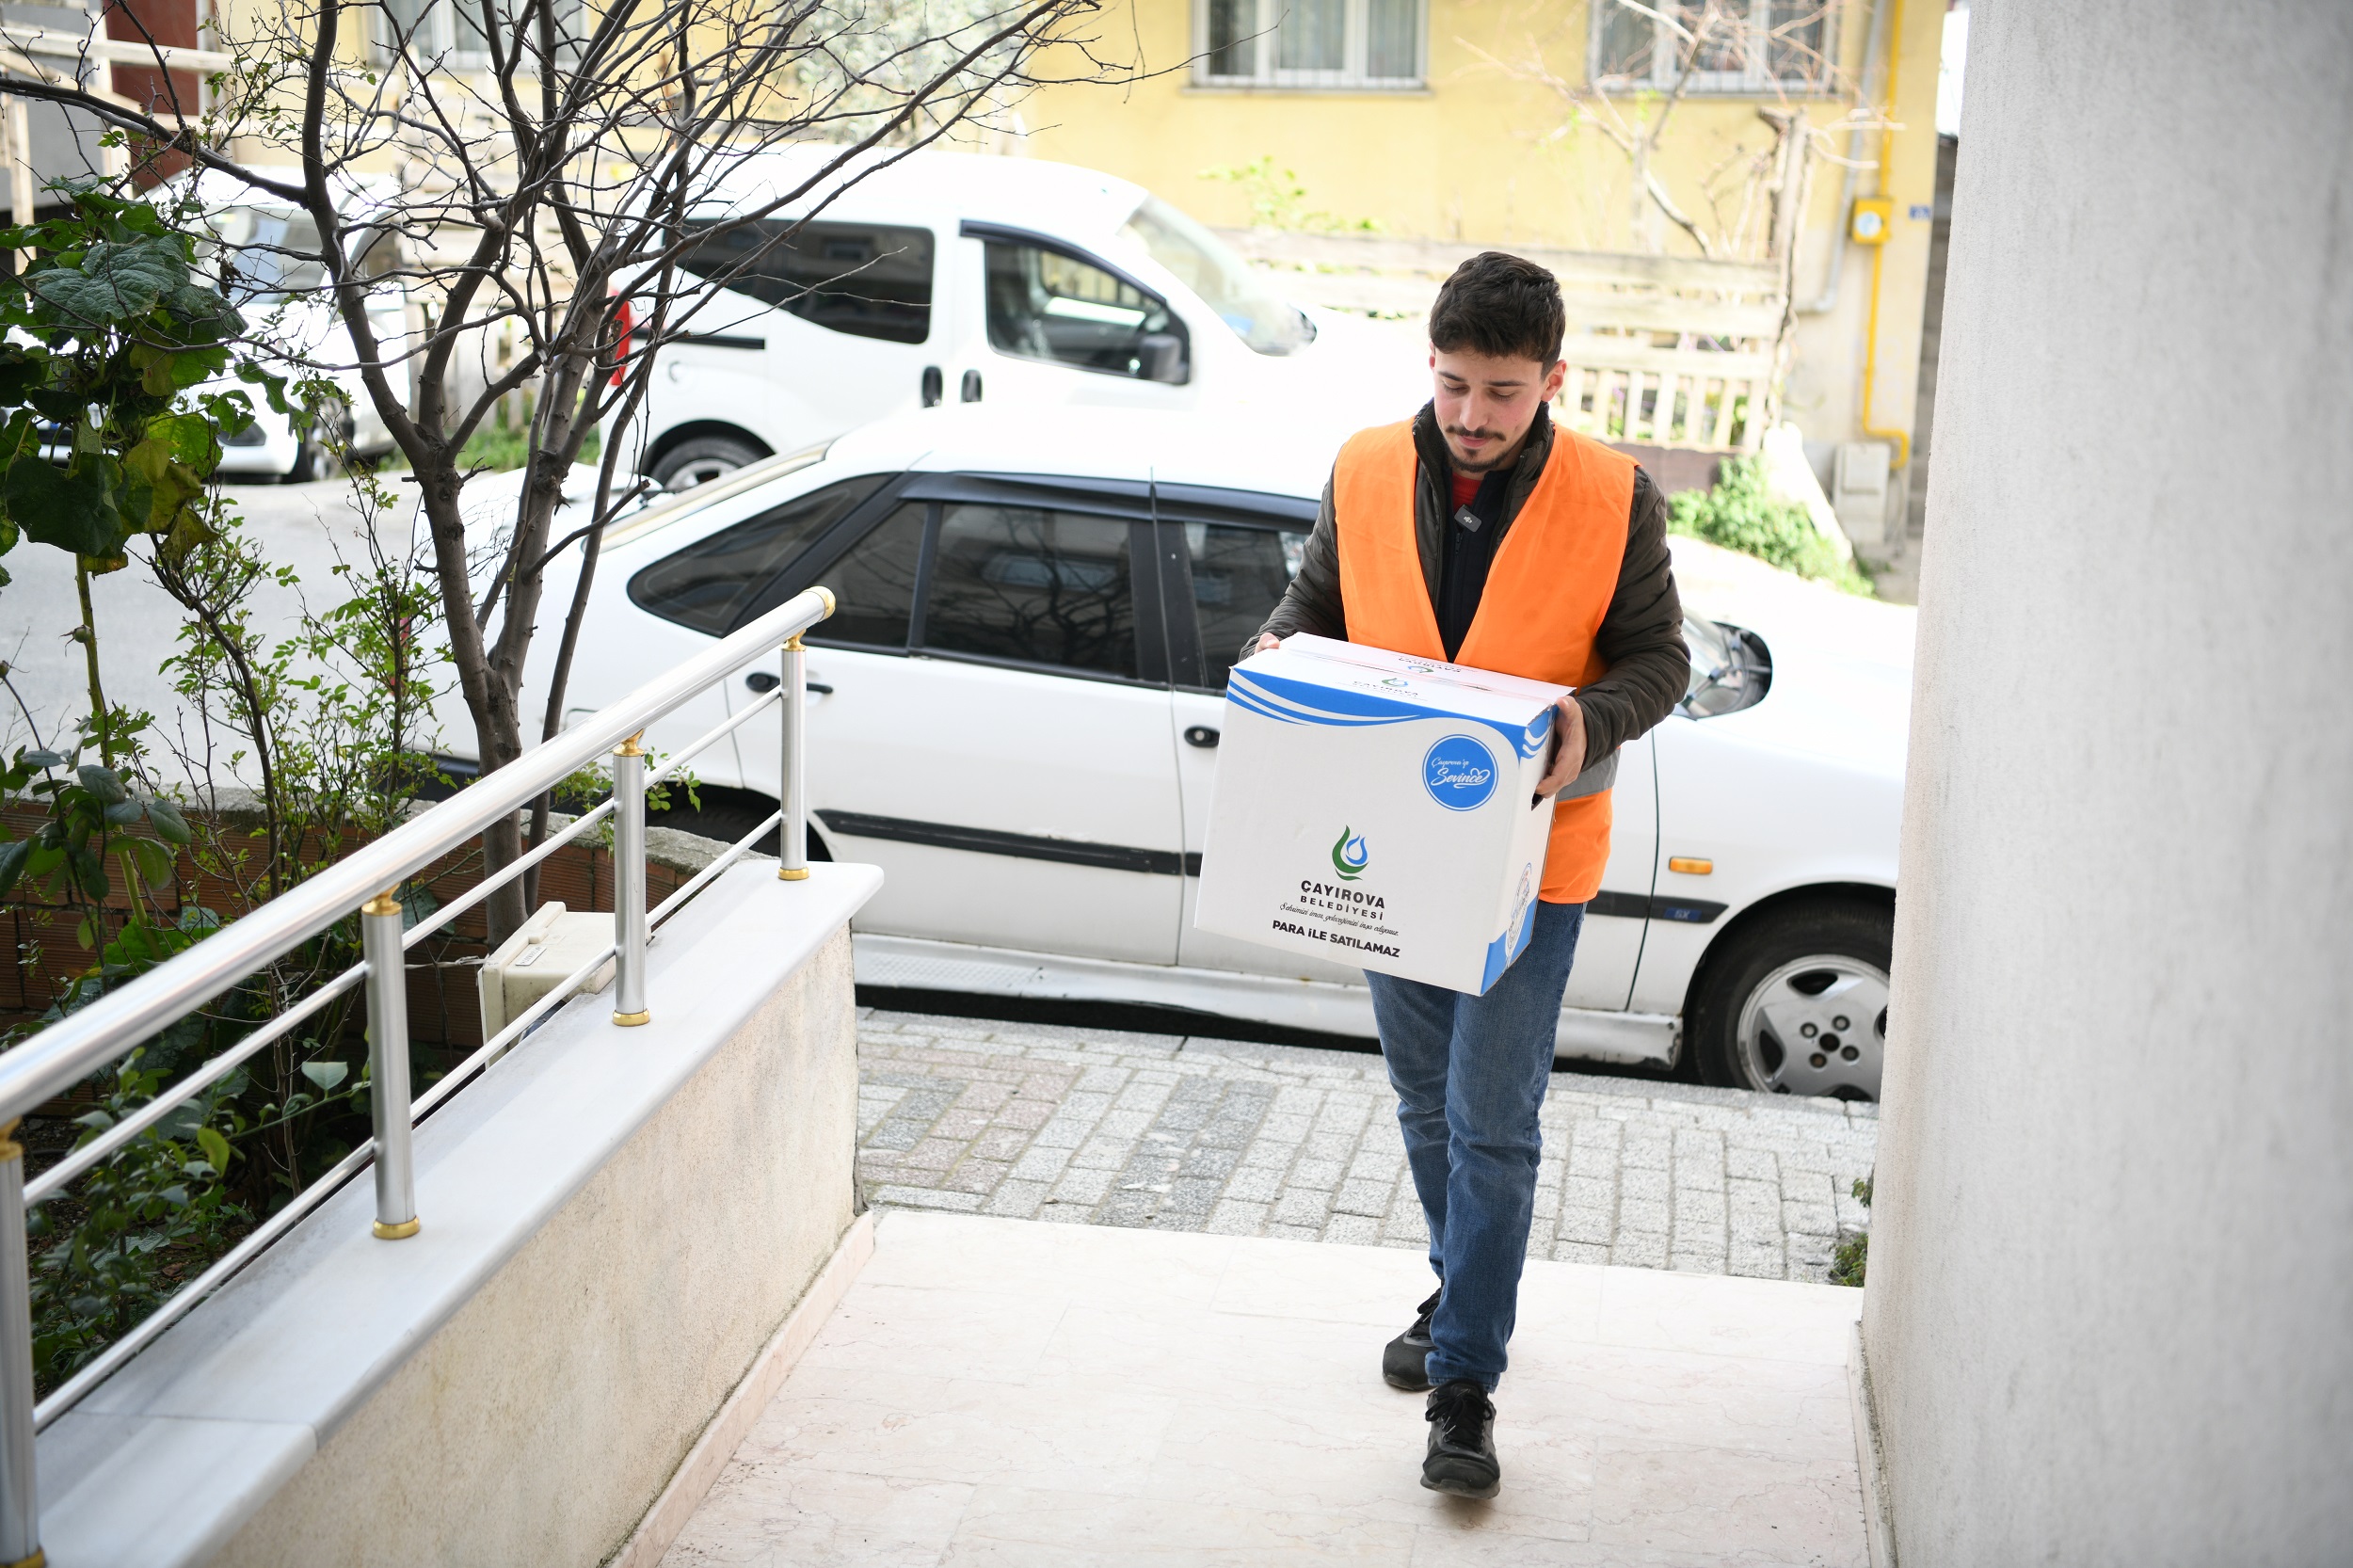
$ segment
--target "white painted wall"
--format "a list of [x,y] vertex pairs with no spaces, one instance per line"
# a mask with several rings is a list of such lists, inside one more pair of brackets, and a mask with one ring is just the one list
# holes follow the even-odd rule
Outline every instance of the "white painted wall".
[[2335,0],[2054,5],[2005,0],[1973,16],[1923,577],[1890,1048],[1865,1325],[1903,1568],[2015,1562],[2239,1564],[2344,1561],[2353,1536],[2353,9]]

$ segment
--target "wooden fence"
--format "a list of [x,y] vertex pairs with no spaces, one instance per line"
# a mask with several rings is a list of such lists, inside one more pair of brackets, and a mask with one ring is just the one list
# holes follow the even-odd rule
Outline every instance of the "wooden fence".
[[[1555,412],[1572,427],[1601,439],[1709,451],[1754,451],[1778,415],[1789,323],[1787,272],[1783,262],[1738,263],[1620,253],[1519,248],[1516,252],[1551,269],[1561,280],[1569,328],[1563,350],[1570,371]],[[1424,316],[1443,279],[1481,246],[1372,236],[1251,231],[1221,232],[1244,257],[1280,276],[1288,293],[1306,303],[1395,318]]]

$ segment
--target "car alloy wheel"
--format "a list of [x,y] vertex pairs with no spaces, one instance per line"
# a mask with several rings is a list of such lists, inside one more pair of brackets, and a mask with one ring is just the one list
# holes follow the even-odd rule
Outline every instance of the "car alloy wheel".
[[1801,956],[1772,968],[1749,990],[1733,1028],[1737,1068],[1751,1086],[1774,1092],[1875,1101],[1881,1094],[1890,984],[1884,970],[1847,954],[1822,953]]
[[700,436],[680,442],[654,463],[649,474],[656,484],[671,493],[680,492],[712,481],[759,460],[766,454],[744,440],[727,436]]

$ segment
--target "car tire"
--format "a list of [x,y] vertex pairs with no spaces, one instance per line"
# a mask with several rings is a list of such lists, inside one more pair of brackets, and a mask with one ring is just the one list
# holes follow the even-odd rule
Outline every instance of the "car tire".
[[281,476],[281,483],[292,485],[310,483],[321,477],[325,456],[323,443],[313,438],[306,438],[298,444],[296,456],[290,469]]
[[1720,1086],[1871,1101],[1879,1097],[1883,1064],[1893,925],[1892,907],[1865,900],[1801,903],[1768,911],[1726,937],[1708,956],[1694,983],[1686,1016],[1687,1042],[1703,1080]]
[[768,456],[765,451],[744,439],[716,435],[692,438],[674,446],[658,459],[648,475],[663,490],[680,491],[717,478]]

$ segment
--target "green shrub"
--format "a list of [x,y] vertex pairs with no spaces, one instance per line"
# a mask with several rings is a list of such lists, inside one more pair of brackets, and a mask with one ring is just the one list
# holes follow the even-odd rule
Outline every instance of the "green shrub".
[[[1859,1288],[1865,1284],[1867,1269],[1868,1230],[1855,1233],[1836,1244],[1828,1283]],[[1872,1179],[1865,1178],[1854,1182],[1850,1191],[1866,1209],[1871,1204]]]
[[1816,528],[1804,505],[1773,498],[1768,491],[1762,461],[1751,456],[1724,460],[1716,486],[1708,491],[1683,491],[1670,497],[1670,531],[1746,553],[1775,567],[1867,598],[1875,592],[1870,583],[1853,564],[1841,558],[1833,545]]

